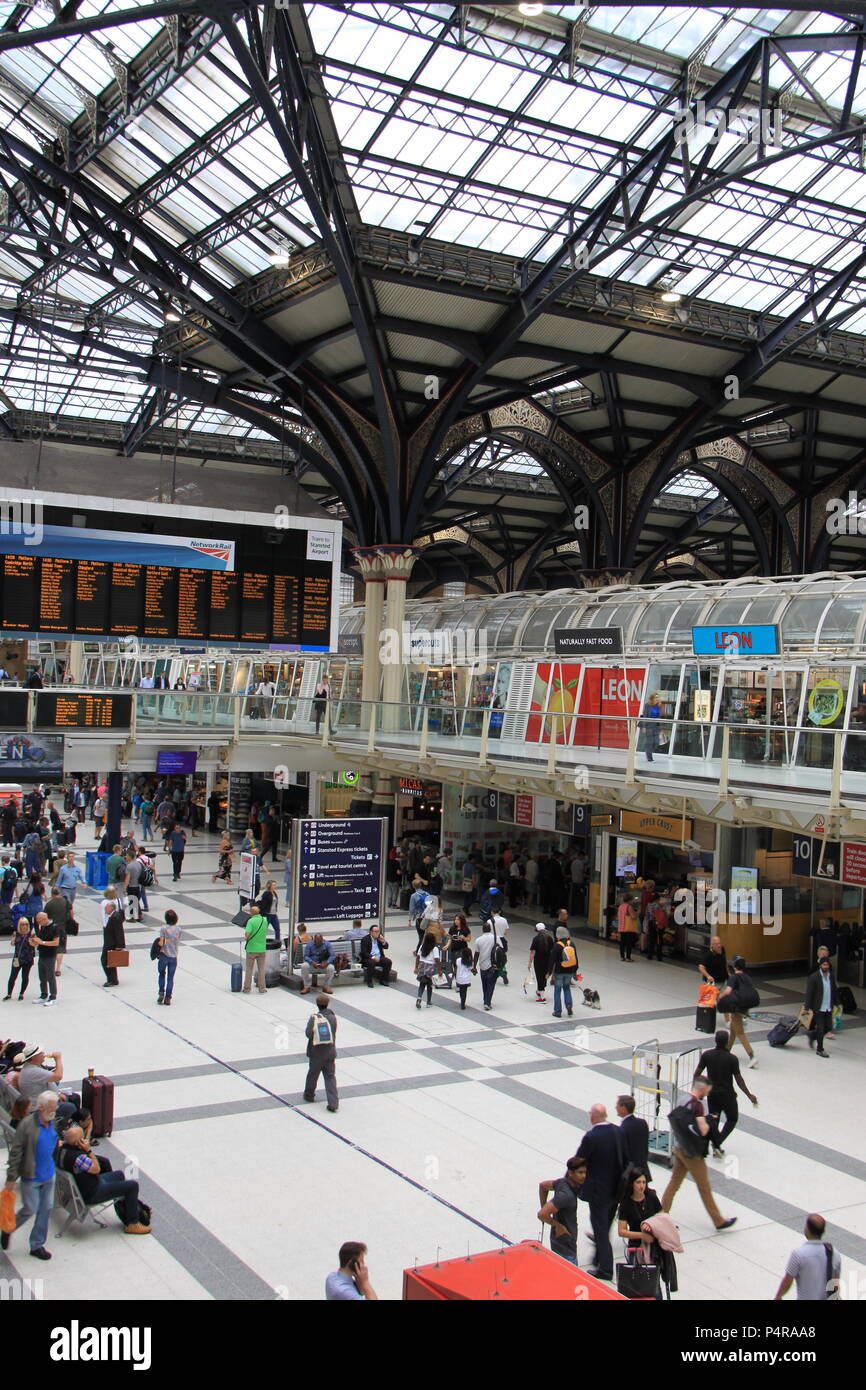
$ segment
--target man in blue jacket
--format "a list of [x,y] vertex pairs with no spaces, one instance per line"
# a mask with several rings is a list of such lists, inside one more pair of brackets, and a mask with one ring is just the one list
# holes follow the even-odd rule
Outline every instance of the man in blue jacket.
[[302,994],[310,993],[312,977],[314,973],[319,980],[324,976],[325,982],[321,993],[333,994],[331,987],[335,973],[334,959],[335,955],[333,944],[325,941],[322,933],[318,933],[304,946],[304,958],[300,968],[303,983]]

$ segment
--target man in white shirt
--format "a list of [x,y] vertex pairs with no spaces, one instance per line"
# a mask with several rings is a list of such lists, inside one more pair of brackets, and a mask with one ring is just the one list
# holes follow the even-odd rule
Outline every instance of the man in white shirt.
[[[491,919],[493,926],[493,930],[496,938],[501,940],[507,951],[507,936],[509,928],[509,924],[506,918],[500,913],[494,913]],[[507,962],[499,972],[499,976],[502,980],[503,984],[508,985]]]
[[838,1283],[841,1267],[841,1256],[823,1239],[826,1226],[825,1220],[820,1214],[809,1214],[804,1227],[805,1242],[791,1253],[786,1266],[786,1271],[773,1301],[780,1301],[796,1281],[798,1301],[826,1301],[830,1296],[838,1293]]
[[481,974],[483,1005],[486,1012],[492,1009],[492,999],[499,970],[492,962],[493,952],[497,942],[493,934],[492,923],[489,919],[484,925],[481,934],[474,943],[473,974]]
[[525,864],[524,875],[526,887],[527,904],[534,904],[537,900],[538,874],[539,870],[537,861],[531,854],[527,859]]
[[154,678],[152,674],[148,675],[144,675],[141,680],[140,685],[140,689],[154,689]]

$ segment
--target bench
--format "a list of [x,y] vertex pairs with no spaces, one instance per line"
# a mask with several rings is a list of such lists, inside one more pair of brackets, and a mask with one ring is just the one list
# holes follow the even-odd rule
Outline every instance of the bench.
[[[361,939],[324,938],[334,949],[335,957],[344,956],[348,957],[348,966],[339,971],[334,977],[333,985],[355,982],[364,980],[364,973],[360,960],[360,951]],[[287,952],[291,954],[291,967],[281,975],[281,982],[291,989],[301,990],[304,981],[298,972],[303,959],[303,945],[298,945],[292,953],[291,938],[286,938]],[[396,970],[392,968],[389,977],[390,982],[398,979]],[[313,989],[318,988],[316,972],[312,972]]]

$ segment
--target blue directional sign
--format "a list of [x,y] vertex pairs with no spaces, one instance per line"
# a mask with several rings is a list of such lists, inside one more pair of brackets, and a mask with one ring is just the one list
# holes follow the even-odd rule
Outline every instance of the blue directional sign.
[[697,626],[692,628],[693,654],[701,656],[776,656],[780,654],[780,639],[778,626],[774,624],[732,624],[719,626]]

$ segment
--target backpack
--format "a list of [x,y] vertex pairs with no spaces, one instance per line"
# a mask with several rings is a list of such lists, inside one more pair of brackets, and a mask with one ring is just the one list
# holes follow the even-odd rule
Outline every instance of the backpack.
[[334,1041],[333,1031],[329,1020],[323,1013],[317,1013],[311,1017],[313,1022],[311,1040],[314,1046],[322,1045],[323,1046],[332,1045]]
[[560,968],[562,972],[570,971],[577,968],[578,964],[578,960],[575,948],[573,942],[569,941],[564,941],[560,943],[562,948],[562,957]]
[[746,1012],[760,1005],[760,995],[751,978],[743,974],[735,977],[734,990],[734,1001],[737,1011]]
[[12,893],[18,880],[17,873],[11,867],[7,867],[3,874],[2,885],[3,891]]
[[504,969],[507,964],[507,945],[504,939],[494,934],[495,943],[491,955],[491,966],[498,971]]
[[148,887],[152,886],[155,880],[153,868],[148,865],[143,864],[139,880],[139,886]]
[[708,1139],[698,1134],[694,1128],[695,1114],[689,1106],[683,1104],[675,1107],[669,1112],[668,1118],[670,1129],[676,1144],[687,1158],[704,1157],[707,1151]]

